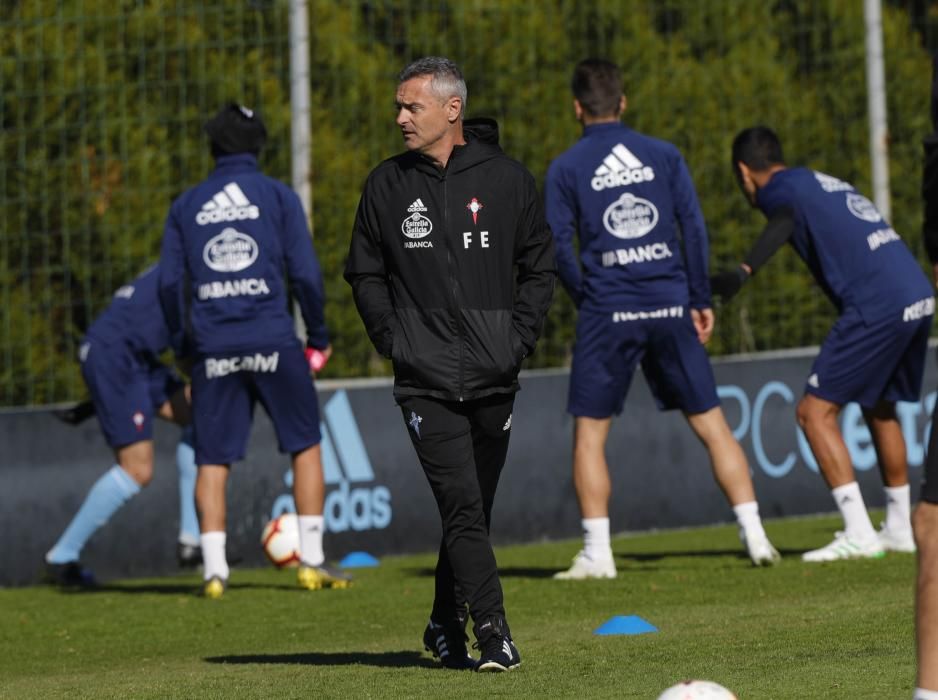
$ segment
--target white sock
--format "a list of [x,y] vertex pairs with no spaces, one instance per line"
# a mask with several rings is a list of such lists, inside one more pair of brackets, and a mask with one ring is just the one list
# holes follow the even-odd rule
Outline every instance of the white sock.
[[609,517],[603,518],[586,518],[581,520],[584,534],[584,549],[586,556],[595,561],[606,561],[612,558],[610,539],[610,532]]
[[201,533],[200,537],[204,568],[203,577],[206,581],[216,576],[224,580],[228,579],[230,573],[225,553],[226,535],[225,531],[210,531]]
[[921,688],[916,688],[913,696],[913,700],[938,700],[938,690],[929,690]]
[[733,506],[733,510],[736,516],[738,525],[746,532],[752,535],[759,535],[766,536],[759,513],[758,503],[755,501],[750,501]]
[[858,483],[854,481],[833,489],[831,493],[843,517],[847,536],[855,540],[866,541],[877,538],[876,532],[868,515]]
[[896,532],[909,531],[911,527],[910,510],[910,486],[907,484],[902,486],[884,488],[886,499],[886,517],[885,524],[887,529]]
[[298,515],[298,520],[300,543],[300,555],[302,563],[314,566],[320,566],[324,561],[324,554],[322,545],[324,525],[324,515]]

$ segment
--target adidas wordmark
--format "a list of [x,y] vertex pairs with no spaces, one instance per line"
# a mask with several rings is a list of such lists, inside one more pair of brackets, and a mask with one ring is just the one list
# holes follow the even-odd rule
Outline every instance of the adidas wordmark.
[[627,147],[620,143],[616,145],[608,155],[604,158],[602,163],[596,170],[590,186],[596,191],[654,180],[654,170],[649,166],[645,166]]
[[259,219],[259,208],[250,202],[237,183],[231,182],[226,185],[207,202],[203,205],[201,210],[196,216],[196,222],[200,225],[249,219]]

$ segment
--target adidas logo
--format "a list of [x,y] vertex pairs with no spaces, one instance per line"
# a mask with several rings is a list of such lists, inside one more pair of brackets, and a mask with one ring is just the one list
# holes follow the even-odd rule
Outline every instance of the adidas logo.
[[[386,485],[375,483],[376,477],[347,394],[344,390],[339,390],[323,406],[323,420],[320,424],[321,434],[323,479],[328,491],[323,505],[324,531],[328,533],[356,532],[386,529],[392,521],[392,494]],[[271,509],[271,515],[274,519],[285,512],[296,512],[292,493],[284,493],[275,500]],[[284,485],[293,490],[293,471],[289,468],[284,476]]]
[[610,153],[604,158],[602,163],[596,170],[590,186],[596,191],[654,180],[654,170],[649,166],[645,166],[627,147],[620,143],[615,146]]
[[202,206],[201,210],[196,216],[196,222],[200,225],[248,219],[259,219],[259,208],[250,202],[237,183],[231,182],[226,185]]
[[408,213],[420,212],[424,212],[428,211],[427,207],[425,206],[420,198],[417,198],[407,209]]
[[819,388],[819,379],[817,373],[812,373],[814,374],[810,375],[807,381],[807,384],[815,388]]
[[506,638],[502,643],[502,649],[503,653],[507,656],[509,660],[513,660],[513,656],[511,646]]

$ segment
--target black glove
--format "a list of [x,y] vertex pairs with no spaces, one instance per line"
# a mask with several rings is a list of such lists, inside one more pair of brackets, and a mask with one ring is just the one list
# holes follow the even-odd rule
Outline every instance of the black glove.
[[90,400],[86,400],[68,408],[57,410],[53,410],[52,413],[55,417],[70,425],[78,425],[95,414],[94,403]]
[[734,269],[722,271],[710,277],[710,285],[712,293],[721,297],[724,301],[728,301],[739,292],[743,285],[749,279],[749,275],[741,266]]

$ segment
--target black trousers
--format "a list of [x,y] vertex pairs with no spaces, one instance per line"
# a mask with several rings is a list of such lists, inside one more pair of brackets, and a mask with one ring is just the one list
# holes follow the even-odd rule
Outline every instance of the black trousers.
[[431,616],[435,623],[445,625],[465,618],[466,605],[476,625],[491,617],[505,615],[503,596],[494,555],[489,539],[492,507],[499,478],[507,455],[514,394],[498,394],[471,401],[453,402],[424,397],[399,397],[398,401],[413,444],[439,508],[443,533],[435,578],[435,595]]

